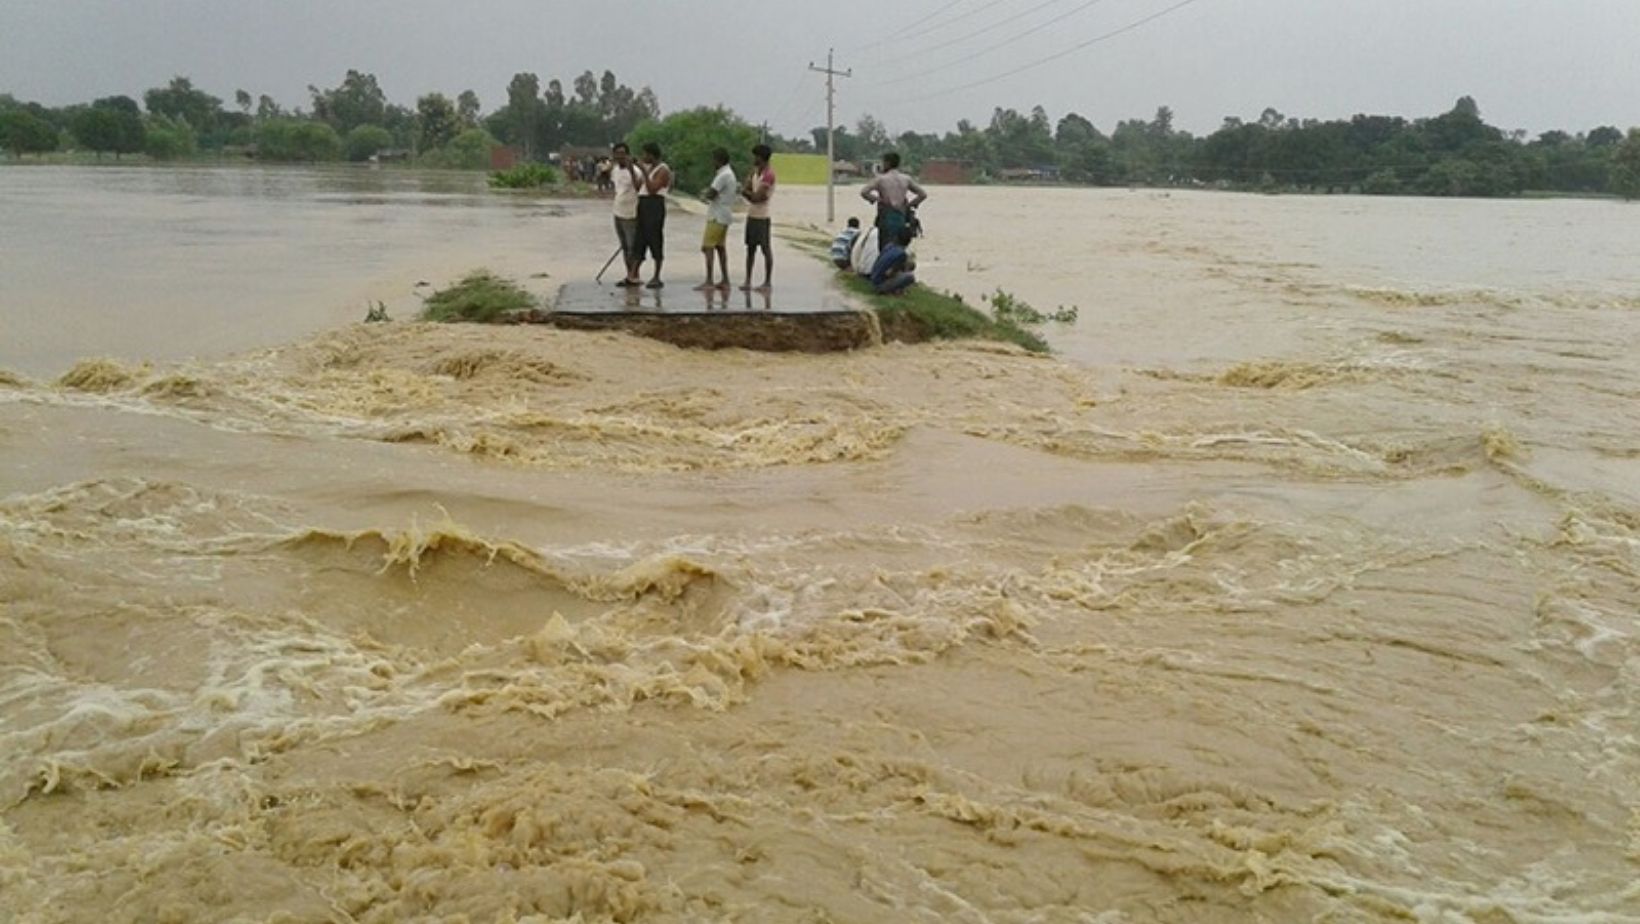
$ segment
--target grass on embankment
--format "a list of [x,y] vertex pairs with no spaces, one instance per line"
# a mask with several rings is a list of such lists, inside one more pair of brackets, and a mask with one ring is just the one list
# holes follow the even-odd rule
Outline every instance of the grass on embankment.
[[437,291],[426,300],[423,318],[430,321],[492,323],[510,313],[538,307],[536,298],[517,284],[485,270],[476,270],[448,288]]
[[[897,297],[876,294],[868,280],[851,271],[841,270],[836,273],[838,286],[867,302],[879,317],[885,339],[912,342],[937,340],[983,339],[1011,343],[1034,353],[1049,353],[1051,348],[1043,338],[1011,320],[999,320],[969,305],[959,296],[918,283]],[[831,266],[828,239],[817,232],[783,229],[781,236],[794,246]]]
[[867,279],[849,271],[838,272],[839,283],[844,289],[863,298],[878,315],[886,338],[912,341],[933,340],[983,339],[1013,343],[1033,353],[1048,353],[1050,347],[1040,336],[1016,324],[997,320],[968,305],[958,296],[931,288],[920,283],[897,296],[877,295]]

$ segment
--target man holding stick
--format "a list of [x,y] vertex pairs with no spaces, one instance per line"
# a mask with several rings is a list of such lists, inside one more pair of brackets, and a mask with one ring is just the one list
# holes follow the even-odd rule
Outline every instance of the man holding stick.
[[638,196],[644,185],[644,178],[633,161],[628,146],[624,141],[612,145],[613,165],[609,174],[614,191],[613,206],[614,224],[626,273],[625,278],[615,284],[619,287],[633,287],[643,285],[638,273]]

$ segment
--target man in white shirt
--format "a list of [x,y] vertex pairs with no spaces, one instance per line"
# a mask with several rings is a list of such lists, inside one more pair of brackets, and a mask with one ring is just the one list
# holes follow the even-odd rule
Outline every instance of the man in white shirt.
[[[738,183],[730,164],[730,156],[726,149],[720,147],[713,151],[712,158],[716,173],[704,196],[708,204],[707,221],[701,247],[705,258],[706,281],[696,289],[703,292],[715,288],[726,291],[730,288],[726,244],[728,232],[733,220],[733,202]],[[721,269],[721,281],[714,282],[714,254]]]
[[631,157],[628,145],[622,141],[612,146],[613,164],[610,174],[614,192],[613,205],[614,224],[627,272],[624,279],[615,284],[620,287],[640,286],[642,282],[638,274],[637,249],[638,224],[637,219],[639,193],[645,182]]

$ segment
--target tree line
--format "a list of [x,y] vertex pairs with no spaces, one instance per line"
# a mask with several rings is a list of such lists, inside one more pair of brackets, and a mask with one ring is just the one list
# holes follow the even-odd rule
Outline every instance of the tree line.
[[[1041,105],[1027,112],[997,107],[984,127],[964,119],[946,133],[892,132],[870,114],[834,134],[838,159],[865,164],[892,147],[914,172],[933,160],[952,161],[976,182],[1034,179],[1086,185],[1203,186],[1219,188],[1453,196],[1510,196],[1532,191],[1572,194],[1617,194],[1640,199],[1640,131],[1601,126],[1585,132],[1547,131],[1533,138],[1486,123],[1474,98],[1465,96],[1447,112],[1424,119],[1365,114],[1338,120],[1297,119],[1268,108],[1255,121],[1232,117],[1205,137],[1175,128],[1173,110],[1162,106],[1152,118],[1120,120],[1108,135],[1075,111],[1053,121]],[[231,106],[181,77],[144,93],[141,102],[123,95],[55,109],[0,94],[0,147],[15,156],[74,149],[116,156],[141,152],[159,161],[235,150],[268,161],[312,162],[393,157],[439,167],[486,168],[492,147],[508,143],[538,161],[567,146],[603,147],[616,140],[663,140],[686,183],[707,168],[689,159],[720,144],[738,155],[757,137],[778,151],[814,152],[826,149],[823,127],[796,139],[768,133],[723,107],[699,107],[663,117],[654,91],[622,84],[612,72],[584,72],[568,85],[521,72],[508,83],[505,103],[487,114],[475,92],[423,94],[411,108],[389,102],[375,75],[350,69],[335,88],[309,87],[310,106],[287,111],[271,98],[237,90]]]
[[156,160],[176,160],[200,155],[236,153],[276,162],[362,161],[385,156],[435,167],[486,168],[492,148],[512,142],[541,157],[563,144],[605,144],[630,132],[638,123],[658,117],[661,109],[651,89],[624,86],[607,70],[600,78],[589,71],[576,78],[567,94],[556,78],[543,90],[535,75],[519,74],[508,88],[508,103],[486,117],[478,95],[469,88],[453,97],[437,92],[419,96],[413,109],[390,102],[374,75],[350,69],[335,88],[308,87],[310,106],[286,110],[270,97],[237,90],[231,103],[196,87],[185,75],[143,93],[141,102],[124,94],[63,107],[49,107],[0,93],[0,148],[14,156],[80,150],[97,156],[142,154]]
[[[1020,175],[1086,185],[1195,186],[1247,189],[1482,197],[1509,196],[1534,191],[1574,194],[1617,194],[1640,199],[1640,130],[1625,132],[1608,125],[1577,134],[1550,130],[1533,138],[1486,124],[1473,97],[1462,97],[1448,113],[1422,119],[1369,115],[1336,120],[1297,119],[1268,108],[1253,122],[1231,116],[1212,134],[1199,137],[1175,128],[1173,110],[1162,106],[1152,119],[1121,120],[1108,135],[1074,111],[1054,122],[1040,105],[1027,113],[998,107],[984,128],[963,120],[947,134],[889,133],[874,117],[863,117],[852,132],[838,132],[835,144],[841,158],[860,161],[889,146],[899,150],[914,170],[934,159],[957,161],[979,181]],[[811,144],[823,149],[825,132],[818,129]]]

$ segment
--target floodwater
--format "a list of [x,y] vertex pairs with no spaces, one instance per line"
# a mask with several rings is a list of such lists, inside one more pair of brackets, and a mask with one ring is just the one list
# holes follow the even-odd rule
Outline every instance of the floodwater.
[[[597,272],[611,242],[601,207],[434,188],[416,174],[1,170],[0,413],[0,915],[24,921],[1248,921],[1615,922],[1640,920],[1640,458],[1640,269],[1631,258],[1640,211],[1604,202],[1453,202],[1061,190],[935,189],[918,273],[973,299],[1001,287],[1043,308],[1076,303],[1078,323],[1047,328],[1053,359],[984,344],[894,345],[834,357],[692,352],[614,334],[349,323],[375,298],[408,317],[416,288],[486,264],[541,286]],[[784,190],[779,220],[819,224],[820,192]],[[694,279],[693,218],[677,221],[673,285]],[[782,246],[776,280],[821,272],[813,259]]]

